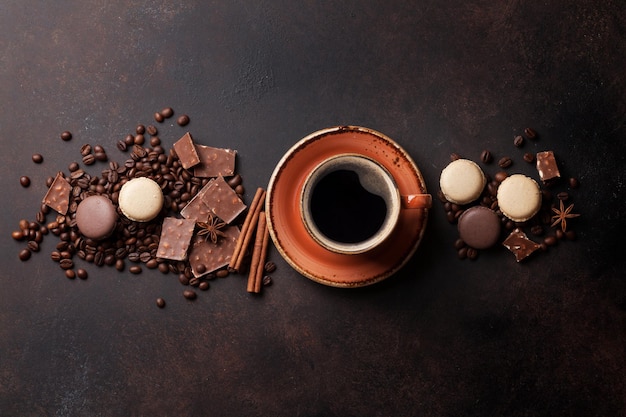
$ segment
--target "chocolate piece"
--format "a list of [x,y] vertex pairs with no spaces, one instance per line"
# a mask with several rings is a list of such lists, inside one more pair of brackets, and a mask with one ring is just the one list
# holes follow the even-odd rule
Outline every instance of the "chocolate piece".
[[560,177],[560,173],[557,164],[553,151],[546,151],[537,153],[536,160],[536,167],[539,174],[540,178],[545,185],[551,183]]
[[157,251],[157,257],[172,260],[185,260],[187,257],[187,253],[195,227],[195,220],[181,219],[171,217],[163,218],[162,229],[159,244]]
[[541,246],[533,241],[527,238],[526,234],[518,228],[515,228],[508,237],[504,240],[503,245],[512,252],[515,256],[517,262],[519,262],[531,255],[534,252],[538,250]]
[[200,163],[200,159],[195,146],[193,142],[192,137],[188,131],[187,133],[172,145],[184,169],[188,169]]
[[188,256],[193,275],[197,277],[207,274],[228,265],[239,237],[240,231],[236,226],[231,226],[222,230],[226,236],[221,238],[215,243],[200,236],[194,237],[193,244]]
[[236,151],[229,149],[218,148],[201,145],[196,145],[196,150],[200,160],[200,163],[194,167],[194,174],[198,177],[213,177],[222,176],[226,177],[234,175]]
[[458,220],[459,237],[469,246],[476,249],[486,249],[496,244],[500,235],[500,220],[497,214],[491,209],[481,206],[474,206],[464,211]]
[[218,217],[227,223],[232,222],[239,214],[245,210],[246,206],[236,193],[226,182],[222,176],[208,182],[186,206],[181,211],[181,215],[186,218],[195,220],[197,222],[206,222],[210,213]]
[[58,214],[64,215],[67,213],[69,206],[70,192],[71,194],[72,187],[67,180],[63,176],[59,171],[42,201],[45,205],[60,213]]
[[100,195],[92,195],[80,202],[76,211],[76,224],[79,230],[85,237],[97,240],[103,239],[111,235],[116,226],[118,217],[116,209],[112,203],[107,197]]

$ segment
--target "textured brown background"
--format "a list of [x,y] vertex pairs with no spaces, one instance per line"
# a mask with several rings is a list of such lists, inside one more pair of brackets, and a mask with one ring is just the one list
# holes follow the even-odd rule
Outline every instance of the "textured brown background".
[[[2,210],[0,284],[0,416],[410,416],[626,416],[626,284],[624,276],[624,164],[626,123],[626,15],[622,1],[340,1],[78,1],[48,2],[8,0],[0,4],[0,121]],[[256,187],[265,186],[279,157],[297,140],[315,130],[339,124],[364,125],[386,133],[407,149],[421,168],[431,192],[437,192],[438,176],[453,151],[476,160],[482,149],[515,157],[515,171],[533,173],[521,160],[522,151],[556,150],[564,175],[578,175],[582,185],[573,198],[581,218],[572,223],[580,237],[518,266],[504,249],[483,253],[476,262],[458,261],[451,246],[456,234],[439,204],[435,204],[423,245],[401,272],[379,285],[358,290],[329,289],[299,276],[273,251],[271,255],[278,265],[273,284],[260,298],[249,296],[242,276],[218,280],[193,303],[184,299],[177,278],[153,272],[135,276],[89,266],[89,280],[68,281],[47,256],[57,240],[46,238],[43,251],[24,264],[16,258],[21,246],[9,237],[21,217],[33,219],[45,190],[45,179],[78,158],[81,143],[103,144],[113,159],[124,161],[114,143],[166,105],[191,116],[190,132],[203,144],[236,148],[249,202]],[[530,124],[541,133],[540,140],[519,150],[512,146],[512,136]],[[159,126],[165,145],[171,145],[184,131],[170,123]],[[30,175],[34,183],[26,190],[19,185],[19,175]],[[75,134],[71,143],[61,142],[58,133],[67,129]],[[44,164],[36,165],[29,160],[34,151],[44,154]],[[153,302],[160,295],[168,300],[162,311]]]

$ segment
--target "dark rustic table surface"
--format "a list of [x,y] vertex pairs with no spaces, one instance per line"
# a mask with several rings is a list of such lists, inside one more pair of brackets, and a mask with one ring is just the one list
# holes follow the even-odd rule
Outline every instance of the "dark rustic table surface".
[[[0,288],[0,416],[626,416],[626,283],[623,245],[626,111],[626,15],[622,1],[352,1],[321,2],[265,1],[93,1],[42,2],[9,0],[0,5],[0,117],[2,214]],[[140,276],[79,262],[89,273],[88,280],[68,280],[49,255],[59,240],[50,234],[30,260],[21,263],[17,254],[27,244],[10,238],[22,218],[33,220],[46,189],[45,179],[80,159],[79,147],[85,143],[103,145],[111,160],[126,160],[115,144],[138,124],[154,124],[153,114],[168,105],[192,120],[184,130],[171,120],[158,125],[160,137],[167,148],[188,129],[199,143],[238,150],[237,165],[246,185],[245,200],[249,204],[257,187],[266,187],[279,158],[299,139],[320,128],[348,124],[370,127],[388,135],[408,151],[422,171],[430,192],[437,194],[439,175],[453,152],[478,161],[482,149],[515,160],[509,171],[538,176],[521,158],[525,152],[555,150],[564,177],[578,177],[581,187],[569,191],[579,217],[569,222],[578,239],[564,242],[519,264],[504,247],[481,252],[477,260],[459,260],[453,246],[457,233],[438,200],[433,205],[422,245],[401,271],[380,284],[359,289],[340,289],[323,286],[295,273],[273,248],[269,256],[279,267],[259,297],[246,293],[246,278],[236,274],[216,281],[193,302],[185,299],[176,276],[146,269]],[[512,145],[513,137],[530,125],[540,136],[519,149]],[[68,143],[58,137],[66,129],[74,134]],[[28,189],[19,185],[21,175],[32,179]],[[42,164],[32,163],[34,152],[45,156]],[[158,296],[168,301],[162,310],[154,304]],[[493,175],[496,163],[483,167]]]

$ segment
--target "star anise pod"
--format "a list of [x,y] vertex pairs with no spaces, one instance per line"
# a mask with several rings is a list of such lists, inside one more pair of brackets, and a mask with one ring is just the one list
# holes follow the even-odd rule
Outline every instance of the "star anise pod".
[[213,243],[217,243],[219,237],[227,237],[221,229],[225,227],[227,224],[217,217],[209,214],[208,218],[206,222],[197,222],[197,226],[201,229],[196,233],[200,236],[205,236],[208,241],[210,239]]
[[566,209],[562,200],[560,200],[560,206],[558,209],[553,207],[552,211],[556,214],[552,216],[553,223],[551,225],[552,228],[560,223],[562,231],[565,232],[567,227],[566,223],[566,219],[576,218],[580,216],[580,214],[571,213],[571,212],[575,204],[571,204]]

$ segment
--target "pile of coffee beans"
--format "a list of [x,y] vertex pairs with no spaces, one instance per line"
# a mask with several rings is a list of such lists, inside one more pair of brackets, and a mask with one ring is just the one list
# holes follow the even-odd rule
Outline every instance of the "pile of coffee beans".
[[[444,208],[448,222],[455,225],[464,211],[473,206],[480,205],[494,210],[501,220],[503,235],[501,241],[513,230],[517,228],[526,231],[536,239],[539,239],[538,243],[544,252],[563,241],[567,240],[571,241],[576,240],[577,235],[568,221],[568,230],[562,231],[560,224],[553,226],[555,210],[559,208],[562,201],[566,207],[571,204],[572,193],[579,188],[579,182],[577,178],[571,177],[553,184],[541,184],[542,202],[541,208],[537,214],[526,222],[515,222],[507,218],[499,209],[497,195],[499,186],[509,175],[508,170],[514,166],[514,158],[506,155],[499,158],[497,162],[498,167],[492,176],[486,171],[487,183],[480,197],[476,202],[464,206],[449,202],[441,191],[438,192],[438,197]],[[459,237],[453,244],[459,259],[477,259],[480,251],[469,246]],[[536,130],[532,128],[526,128],[522,135],[514,136],[513,145],[518,148],[522,148],[526,140],[537,141],[539,136]],[[479,160],[485,168],[495,161],[492,151],[485,149],[479,155]],[[534,153],[525,152],[522,158],[525,163],[534,164],[536,160]],[[449,160],[453,161],[462,158],[458,153],[451,153]]]
[[[227,277],[231,272],[224,268],[198,278],[194,276],[188,261],[171,261],[156,256],[160,238],[162,218],[169,216],[176,216],[210,179],[195,177],[192,171],[184,169],[173,149],[167,151],[163,148],[156,126],[138,124],[136,128],[117,143],[117,150],[127,154],[127,158],[121,164],[110,159],[104,147],[98,144],[84,143],[78,150],[83,166],[78,162],[72,162],[68,167],[68,173],[60,173],[72,186],[68,212],[64,215],[58,214],[42,203],[33,222],[22,218],[12,236],[14,240],[26,242],[26,246],[19,253],[19,260],[27,261],[34,252],[39,252],[44,237],[50,234],[58,237],[58,242],[49,257],[63,270],[67,279],[86,279],[88,274],[85,269],[76,267],[75,258],[97,267],[110,266],[121,272],[127,269],[131,274],[141,274],[144,269],[157,270],[164,274],[175,274],[182,285],[193,287],[184,291],[183,296],[190,300],[196,299],[195,288],[204,291],[209,288],[208,280]],[[125,217],[118,209],[119,219],[115,230],[109,238],[97,241],[81,235],[76,225],[76,211],[80,202],[91,195],[105,195],[117,206],[121,187],[124,183],[138,177],[146,177],[155,181],[161,188],[165,201],[161,213],[155,220],[147,222],[134,222]],[[240,197],[244,192],[242,177],[237,174],[227,179],[228,183]],[[154,119],[160,123],[174,115],[173,109],[168,107],[155,113]],[[180,115],[176,121],[179,126],[187,126],[191,120],[188,115]],[[99,163],[106,164],[98,174],[89,173],[87,168]],[[69,141],[74,137],[68,130],[60,134],[63,141]],[[22,177],[19,182],[26,188],[30,183],[30,178]],[[156,305],[161,308],[165,307],[165,299],[159,298]],[[44,157],[33,155],[33,161],[38,164]],[[45,181],[49,188],[55,177],[51,176]]]

